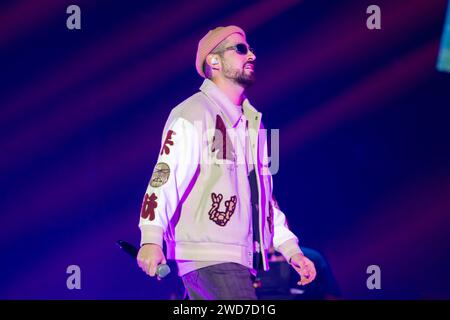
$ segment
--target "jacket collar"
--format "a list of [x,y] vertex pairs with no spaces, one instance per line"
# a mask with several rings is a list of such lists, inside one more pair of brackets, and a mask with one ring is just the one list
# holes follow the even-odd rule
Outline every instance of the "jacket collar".
[[247,120],[261,121],[262,115],[262,114],[255,109],[250,103],[248,99],[246,98],[243,102],[243,112]]
[[[208,79],[205,79],[200,88],[200,90],[205,94],[217,105],[224,116],[227,123],[230,127],[234,127],[242,115],[244,111],[240,109],[230,101],[228,97],[217,87],[215,83]],[[243,102],[243,106],[244,110],[248,109],[257,112],[250,104],[246,96]]]

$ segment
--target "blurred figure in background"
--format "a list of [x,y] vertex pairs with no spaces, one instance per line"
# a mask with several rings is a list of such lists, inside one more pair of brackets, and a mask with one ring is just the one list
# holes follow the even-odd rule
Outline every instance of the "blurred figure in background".
[[316,250],[302,246],[301,249],[304,255],[310,259],[314,263],[317,273],[315,281],[303,286],[297,286],[298,276],[292,269],[283,256],[275,250],[273,246],[269,249],[269,255],[270,271],[259,271],[254,281],[254,286],[259,300],[306,300],[310,299],[319,300],[332,300],[341,298],[341,292],[330,267],[324,256]]

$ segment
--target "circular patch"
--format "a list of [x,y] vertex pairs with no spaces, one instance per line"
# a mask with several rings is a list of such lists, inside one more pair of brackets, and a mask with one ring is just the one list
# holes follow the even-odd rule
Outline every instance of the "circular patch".
[[168,179],[170,174],[170,170],[169,166],[165,163],[163,162],[159,162],[161,163],[156,164],[151,179],[150,185],[153,187],[159,187],[163,185],[167,182]]

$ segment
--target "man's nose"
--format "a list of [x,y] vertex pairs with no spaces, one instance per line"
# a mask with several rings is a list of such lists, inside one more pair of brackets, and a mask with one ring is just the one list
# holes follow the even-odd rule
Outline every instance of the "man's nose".
[[256,60],[256,56],[252,51],[248,50],[247,57],[249,61],[253,61]]

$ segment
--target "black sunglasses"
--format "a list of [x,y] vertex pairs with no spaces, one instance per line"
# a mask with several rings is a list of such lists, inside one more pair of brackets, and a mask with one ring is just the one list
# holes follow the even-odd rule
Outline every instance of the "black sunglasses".
[[231,50],[235,50],[236,52],[237,53],[241,55],[246,55],[248,52],[249,51],[255,54],[255,52],[253,48],[249,47],[247,47],[247,45],[243,43],[241,43],[225,48],[224,51]]

